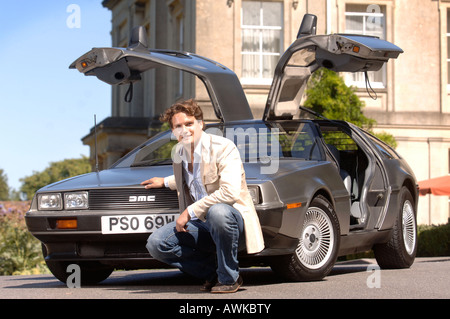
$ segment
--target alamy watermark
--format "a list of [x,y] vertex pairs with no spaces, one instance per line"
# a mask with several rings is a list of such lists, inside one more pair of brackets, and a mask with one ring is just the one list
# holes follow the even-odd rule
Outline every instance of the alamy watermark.
[[381,288],[381,271],[379,266],[377,265],[369,265],[367,268],[366,272],[370,273],[370,274],[367,278],[366,283],[367,287],[371,289],[374,288]]
[[81,28],[81,9],[79,5],[75,4],[71,4],[67,6],[66,11],[68,13],[70,13],[66,20],[66,23],[67,27],[72,29],[75,28]]
[[67,273],[72,273],[67,277],[66,284],[69,289],[70,288],[80,288],[81,286],[81,270],[79,265],[75,264],[69,264],[66,270]]
[[[225,134],[220,128],[207,128],[204,132],[213,135],[223,136],[234,142],[238,150],[243,163],[261,163],[260,170],[261,174],[273,174],[277,172],[279,167],[279,163],[281,146],[279,141],[280,131],[277,127],[269,129],[265,127],[258,127],[260,128],[250,127],[245,128],[239,127],[225,128]],[[176,144],[172,149],[171,156],[174,163],[180,163],[182,158],[175,155],[178,148]],[[172,139],[177,140],[182,133],[183,129],[177,128],[172,131]],[[190,159],[190,148],[182,148],[188,153],[183,157]],[[200,161],[210,162],[216,159],[200,158]],[[195,156],[194,161],[195,164]]]

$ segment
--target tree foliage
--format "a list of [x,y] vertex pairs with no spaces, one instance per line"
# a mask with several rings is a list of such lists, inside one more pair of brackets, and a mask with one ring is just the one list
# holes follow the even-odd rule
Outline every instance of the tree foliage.
[[35,172],[31,175],[20,180],[22,182],[21,191],[27,194],[28,199],[31,199],[36,191],[45,186],[67,178],[87,173],[91,171],[91,166],[88,157],[84,156],[79,159],[66,159],[62,161],[55,162],[51,162],[49,166],[43,172]]
[[8,200],[9,198],[9,187],[7,181],[7,177],[5,173],[4,175],[4,170],[2,169],[0,169],[0,201]]
[[365,116],[363,113],[364,104],[355,93],[355,89],[346,85],[344,81],[336,72],[323,68],[313,74],[308,84],[307,93],[307,99],[303,105],[307,107],[329,119],[342,120],[352,123],[370,132],[391,146],[396,148],[396,142],[394,137],[390,134],[385,132],[374,134],[371,129],[376,125],[376,121]]

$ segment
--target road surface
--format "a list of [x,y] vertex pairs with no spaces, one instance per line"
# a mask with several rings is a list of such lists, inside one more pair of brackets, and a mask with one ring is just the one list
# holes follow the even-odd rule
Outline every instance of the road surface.
[[200,282],[174,269],[127,271],[115,271],[108,279],[97,285],[78,288],[70,288],[50,275],[0,276],[0,299],[7,299],[171,299],[179,299],[181,303],[186,300],[215,299],[219,300],[230,299],[236,300],[243,299],[264,302],[271,299],[367,299],[450,299],[450,257],[418,258],[410,269],[394,270],[379,270],[374,259],[363,259],[337,263],[329,276],[318,282],[283,282],[268,268],[250,268],[240,270],[244,280],[244,285],[237,293],[216,295],[199,291]]

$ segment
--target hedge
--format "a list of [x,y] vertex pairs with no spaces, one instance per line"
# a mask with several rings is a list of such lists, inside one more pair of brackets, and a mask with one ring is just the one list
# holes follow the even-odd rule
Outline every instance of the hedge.
[[436,226],[419,225],[418,229],[418,246],[417,257],[429,257],[450,256],[450,223]]

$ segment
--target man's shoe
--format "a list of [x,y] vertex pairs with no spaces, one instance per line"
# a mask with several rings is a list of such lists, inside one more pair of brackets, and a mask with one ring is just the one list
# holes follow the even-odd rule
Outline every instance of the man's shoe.
[[211,281],[205,281],[205,282],[201,288],[199,289],[202,291],[206,292],[210,292],[213,287],[217,284],[217,278],[216,278]]
[[213,287],[211,289],[211,293],[232,293],[237,292],[242,285],[243,284],[243,280],[240,274],[237,280],[234,284],[228,285],[226,285],[219,283]]

